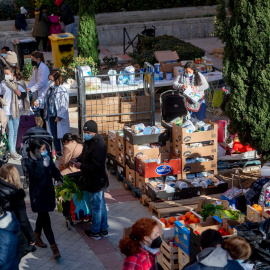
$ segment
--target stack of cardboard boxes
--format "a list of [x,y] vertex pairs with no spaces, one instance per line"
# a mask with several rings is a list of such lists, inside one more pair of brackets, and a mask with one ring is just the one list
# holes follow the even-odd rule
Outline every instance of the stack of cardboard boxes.
[[139,122],[145,122],[150,124],[151,114],[151,97],[148,93],[143,91],[140,91],[135,94],[132,91],[129,96],[124,97],[117,94],[110,96],[101,95],[99,98],[95,97],[94,99],[86,99],[86,104],[86,121],[91,120],[91,119],[97,122],[98,128],[99,133],[107,139],[109,129],[110,130],[118,130],[122,129],[126,125],[130,126]]

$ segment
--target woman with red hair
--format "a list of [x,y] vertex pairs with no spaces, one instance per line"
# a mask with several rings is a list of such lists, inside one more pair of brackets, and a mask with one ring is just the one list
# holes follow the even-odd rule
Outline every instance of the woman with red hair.
[[120,240],[119,244],[120,252],[127,256],[124,262],[123,270],[158,270],[156,256],[159,251],[162,241],[160,237],[157,223],[155,220],[148,218],[142,218],[137,221],[134,224],[129,235],[124,237]]

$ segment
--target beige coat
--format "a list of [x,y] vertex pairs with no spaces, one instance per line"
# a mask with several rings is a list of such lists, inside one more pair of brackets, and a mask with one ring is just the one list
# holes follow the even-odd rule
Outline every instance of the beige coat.
[[83,145],[81,144],[79,144],[75,141],[71,141],[66,145],[64,146],[63,153],[63,157],[60,162],[60,165],[64,165],[66,169],[65,169],[60,173],[63,175],[80,171],[80,170],[76,168],[72,165],[70,167],[69,163],[71,159],[72,158],[76,158],[82,153]]

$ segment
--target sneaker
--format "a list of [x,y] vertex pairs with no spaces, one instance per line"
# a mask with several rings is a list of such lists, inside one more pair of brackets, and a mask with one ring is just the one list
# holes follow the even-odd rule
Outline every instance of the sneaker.
[[10,157],[15,160],[17,160],[21,159],[21,156],[15,152],[14,152],[10,154]]
[[95,234],[90,230],[85,230],[84,234],[85,236],[96,240],[100,240],[101,239],[100,234]]
[[100,236],[102,236],[106,238],[109,237],[108,232],[106,229],[105,231],[101,231],[100,234]]

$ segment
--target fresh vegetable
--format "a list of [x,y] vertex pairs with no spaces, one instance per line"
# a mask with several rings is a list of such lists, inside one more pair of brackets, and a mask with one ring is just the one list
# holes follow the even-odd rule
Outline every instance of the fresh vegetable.
[[160,221],[164,223],[166,226],[167,224],[167,220],[164,218],[160,218]]
[[77,198],[79,202],[83,199],[83,191],[79,189],[75,183],[73,178],[69,178],[67,175],[63,176],[64,182],[63,186],[60,188],[55,188],[55,193],[57,204],[57,208],[59,213],[61,213],[63,210],[62,205],[62,201],[66,202],[67,201],[71,201],[71,200],[76,192],[77,196]]
[[223,205],[216,205],[210,204],[206,204],[202,206],[203,210],[202,208],[201,217],[202,215],[204,222],[208,216],[214,216],[219,214],[219,210],[223,210]]
[[219,231],[221,235],[222,236],[226,236],[230,234],[226,231],[224,230],[226,229],[222,228],[220,229],[219,230]]

